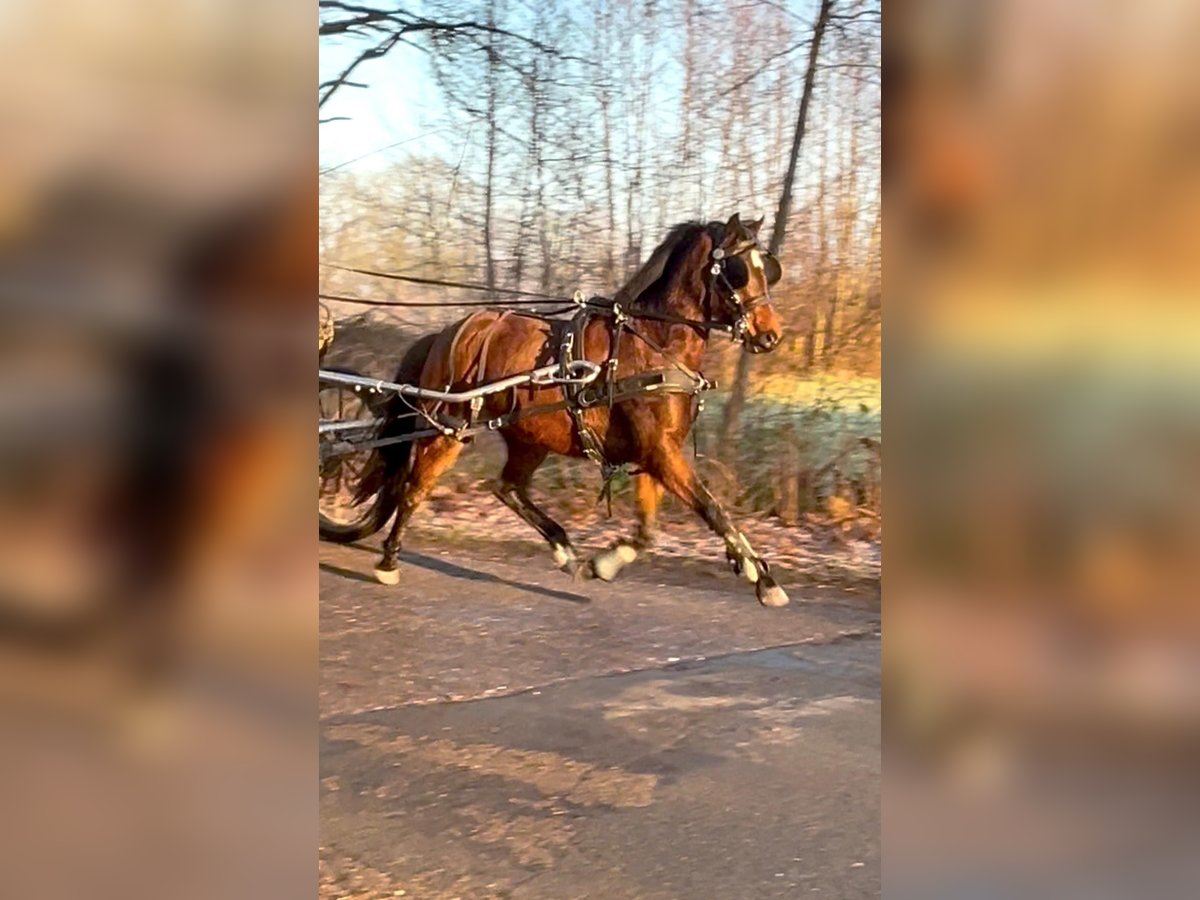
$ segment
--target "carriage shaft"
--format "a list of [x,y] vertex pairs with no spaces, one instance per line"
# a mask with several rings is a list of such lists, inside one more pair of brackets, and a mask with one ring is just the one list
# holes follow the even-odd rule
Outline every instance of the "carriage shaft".
[[598,364],[585,360],[574,360],[567,364],[565,377],[561,365],[556,363],[463,391],[456,392],[436,390],[325,370],[319,370],[319,379],[322,384],[338,384],[380,392],[393,393],[416,399],[455,403],[467,402],[515,387],[530,384],[538,385],[589,384],[599,376],[601,368]]

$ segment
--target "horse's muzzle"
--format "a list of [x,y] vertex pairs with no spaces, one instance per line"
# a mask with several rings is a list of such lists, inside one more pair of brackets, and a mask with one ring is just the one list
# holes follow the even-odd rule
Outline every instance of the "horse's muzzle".
[[747,341],[747,349],[753,353],[757,353],[770,352],[778,347],[782,336],[777,332],[773,331],[770,331],[755,335]]

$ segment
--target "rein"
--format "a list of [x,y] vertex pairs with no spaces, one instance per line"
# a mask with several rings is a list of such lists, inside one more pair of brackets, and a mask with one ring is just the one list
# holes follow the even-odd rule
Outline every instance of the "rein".
[[[616,304],[606,298],[594,297],[585,301],[578,295],[571,297],[512,289],[494,288],[474,283],[420,277],[331,263],[321,263],[327,267],[362,275],[414,284],[500,294],[522,298],[506,301],[509,306],[527,305],[566,304],[562,307],[541,312],[539,317],[549,318],[582,306],[609,313]],[[769,293],[744,302],[725,274],[725,260],[759,246],[753,240],[737,246],[727,253],[718,247],[712,254],[713,265],[710,270],[709,289],[714,295],[718,277],[728,290],[738,318],[732,325],[710,319],[693,319],[668,313],[632,308],[623,312],[627,317],[684,325],[705,334],[717,331],[730,334],[736,341],[746,330],[746,313],[762,302],[769,300]],[[321,293],[319,299],[364,306],[404,308],[473,307],[495,307],[497,302],[490,300],[457,302],[380,300]]]
[[[514,289],[494,288],[478,284],[404,275],[331,263],[321,263],[327,267],[368,276],[421,285],[454,288],[502,294],[535,299],[526,302],[542,302],[572,303],[576,302],[570,297]],[[484,305],[482,304],[451,304],[432,302],[364,301],[349,298],[337,297],[332,299],[362,303],[366,305],[422,306],[430,307],[456,305]],[[511,301],[514,305],[520,301]]]

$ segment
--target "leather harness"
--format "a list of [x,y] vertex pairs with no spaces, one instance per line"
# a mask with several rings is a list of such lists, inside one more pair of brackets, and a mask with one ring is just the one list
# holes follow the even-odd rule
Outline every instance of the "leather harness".
[[[613,475],[622,468],[607,461],[602,439],[585,419],[585,410],[602,406],[611,409],[620,402],[653,393],[699,395],[718,385],[674,358],[667,350],[631,324],[630,319],[645,319],[680,324],[705,331],[727,331],[737,341],[745,334],[747,311],[770,295],[744,300],[725,277],[725,261],[758,245],[752,239],[729,250],[714,250],[710,272],[710,290],[720,280],[730,295],[729,300],[738,316],[732,326],[709,320],[694,320],[654,311],[625,311],[618,302],[597,298],[585,301],[580,293],[576,295],[577,312],[567,321],[510,309],[481,310],[465,318],[453,337],[450,350],[451,367],[460,338],[467,326],[482,315],[500,313],[486,328],[478,353],[462,374],[465,379],[473,369],[477,380],[485,377],[490,344],[499,324],[512,314],[539,319],[551,325],[551,340],[558,339],[558,362],[564,377],[561,383],[564,400],[517,410],[514,396],[508,412],[482,423],[476,422],[484,401],[481,396],[471,403],[465,420],[440,412],[440,402],[430,411],[416,409],[435,428],[429,434],[442,434],[468,440],[477,430],[499,430],[521,419],[566,410],[571,417],[583,454],[601,467],[607,491]],[[586,328],[595,317],[611,318],[609,353],[598,379],[585,385],[567,377],[570,362],[585,358],[584,344]],[[620,338],[627,331],[670,360],[671,366],[617,378]],[[452,368],[447,391],[456,379]],[[418,437],[410,433],[408,441]]]
[[[579,304],[580,308],[570,319],[552,319],[534,314],[509,310],[481,310],[464,319],[451,341],[450,356],[453,360],[466,327],[483,315],[499,313],[493,321],[488,323],[478,350],[459,377],[451,370],[447,391],[455,381],[473,375],[480,379],[486,376],[490,344],[500,322],[512,315],[532,317],[548,322],[551,327],[551,342],[557,338],[557,361],[565,376],[571,362],[585,357],[583,350],[586,327],[598,316],[612,320],[609,353],[596,380],[584,385],[566,377],[562,382],[563,400],[519,409],[513,401],[507,413],[480,422],[483,397],[471,403],[465,419],[449,414],[438,403],[428,410],[414,403],[414,410],[432,426],[431,431],[407,434],[407,441],[438,433],[467,441],[478,431],[501,429],[523,419],[565,410],[570,415],[584,456],[600,465],[606,485],[621,467],[611,464],[605,455],[603,441],[584,416],[586,410],[597,407],[611,408],[621,402],[656,393],[696,395],[716,387],[715,383],[676,360],[648,336],[630,325],[629,318],[617,304],[601,305],[594,301]],[[671,367],[640,372],[617,379],[620,337],[626,330],[671,360]],[[395,439],[386,439],[381,443],[392,443]]]
[[[674,393],[694,396],[716,386],[713,382],[674,359],[651,339],[630,326],[628,315],[615,302],[609,307],[584,306],[570,319],[563,323],[558,360],[564,373],[572,360],[584,357],[585,330],[597,315],[612,316],[608,357],[603,364],[601,376],[589,384],[568,383],[564,385],[565,407],[572,419],[584,456],[600,466],[606,487],[620,467],[612,465],[606,457],[602,439],[585,420],[585,410],[601,406],[611,409],[620,402],[653,393]],[[673,362],[671,367],[640,372],[621,378],[616,377],[619,360],[620,338],[625,331],[637,336]]]

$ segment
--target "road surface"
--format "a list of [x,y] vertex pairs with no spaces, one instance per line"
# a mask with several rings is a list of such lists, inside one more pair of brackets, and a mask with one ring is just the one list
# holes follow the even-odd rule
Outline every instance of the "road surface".
[[699,900],[703,898],[872,897],[880,894],[879,832],[880,702],[878,593],[790,585],[792,606],[778,611],[759,608],[747,586],[717,565],[662,559],[640,561],[615,584],[574,581],[554,570],[541,548],[479,543],[461,546],[417,538],[404,553],[401,585],[385,589],[370,578],[375,547],[321,545],[321,897],[354,897]]

